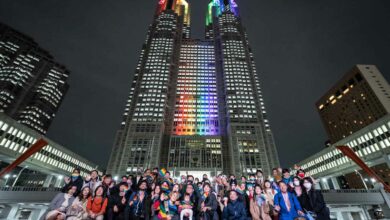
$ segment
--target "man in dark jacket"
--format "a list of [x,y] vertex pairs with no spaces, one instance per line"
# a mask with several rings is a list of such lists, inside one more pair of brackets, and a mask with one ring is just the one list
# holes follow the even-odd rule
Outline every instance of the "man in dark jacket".
[[139,184],[138,191],[132,193],[128,200],[126,204],[125,213],[125,220],[146,220],[150,219],[151,209],[151,200],[150,195],[146,192],[147,188],[147,182],[142,180]]
[[62,189],[61,192],[66,193],[67,189],[71,186],[76,186],[77,188],[77,189],[74,194],[74,198],[75,197],[79,194],[84,182],[84,181],[80,175],[80,170],[79,168],[75,168],[72,173],[70,177],[65,177],[64,182],[65,180],[65,185]]
[[223,219],[224,220],[246,220],[248,219],[247,215],[247,211],[243,203],[244,202],[239,201],[238,198],[238,193],[235,191],[230,191],[229,196],[229,203],[228,200],[224,200]]
[[106,219],[109,220],[123,220],[124,218],[124,211],[127,203],[127,198],[128,187],[127,183],[120,183],[118,187],[119,189],[119,193],[111,194],[108,198],[108,202],[106,214]]

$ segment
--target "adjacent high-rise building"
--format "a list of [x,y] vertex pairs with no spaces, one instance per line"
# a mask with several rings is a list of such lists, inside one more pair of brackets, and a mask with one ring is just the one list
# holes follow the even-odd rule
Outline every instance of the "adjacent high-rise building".
[[334,143],[342,139],[363,128],[390,113],[390,86],[375,65],[356,65],[339,80],[316,104],[317,107],[331,143]]
[[23,34],[4,24],[0,24],[0,110],[21,123],[43,134],[46,133],[69,87],[67,81],[70,72],[62,65],[58,64],[50,54],[44,50],[31,38]]
[[108,166],[107,172],[117,175],[136,172],[140,169],[155,167],[166,167],[177,175],[185,171],[212,173],[220,172],[249,173],[261,168],[268,175],[271,169],[279,166],[278,156],[268,119],[260,86],[260,81],[246,33],[241,22],[236,2],[232,0],[212,0],[208,6],[204,40],[190,39],[190,5],[184,0],[160,0],[141,53],[129,94],[121,126],[117,133]]
[[316,104],[318,110],[330,139],[331,143],[328,147],[305,159],[298,163],[307,173],[317,179],[321,179],[320,184],[323,189],[370,188],[376,185],[378,180],[370,176],[348,157],[338,150],[336,146],[349,146],[362,161],[368,166],[381,178],[388,184],[390,181],[390,88],[388,83],[375,65],[356,65],[341,78]]

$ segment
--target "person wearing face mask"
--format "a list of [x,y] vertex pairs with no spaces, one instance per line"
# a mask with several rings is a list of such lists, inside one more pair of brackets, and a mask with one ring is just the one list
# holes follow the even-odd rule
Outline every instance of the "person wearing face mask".
[[307,210],[310,206],[311,208],[310,202],[309,202],[307,194],[306,195],[302,185],[302,181],[299,177],[295,176],[296,177],[293,177],[294,188],[293,192],[296,196],[302,208],[306,214],[307,216],[307,212],[304,210]]
[[296,173],[296,176],[300,178],[301,179],[305,178],[305,171],[302,169],[298,169]]
[[303,178],[303,184],[302,203],[302,207],[305,211],[305,212],[313,217],[317,220],[330,220],[330,213],[329,209],[326,205],[322,194],[320,190],[315,190],[312,178],[308,177],[304,177],[306,178]]
[[80,192],[84,182],[81,176],[80,175],[80,169],[75,167],[70,177],[68,177],[64,178],[65,184],[65,185],[61,190],[64,194],[70,186],[76,186],[77,188],[73,195],[74,197],[78,197],[77,196]]

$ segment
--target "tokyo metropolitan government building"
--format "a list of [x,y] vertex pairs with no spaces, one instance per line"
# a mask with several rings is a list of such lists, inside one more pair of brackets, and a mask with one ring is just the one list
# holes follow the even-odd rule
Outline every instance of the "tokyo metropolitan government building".
[[212,175],[221,172],[240,174],[251,173],[261,168],[268,175],[273,167],[279,167],[278,155],[264,105],[258,74],[245,30],[242,25],[236,0],[212,0],[207,7],[205,40],[199,40],[190,38],[190,5],[184,0],[160,0],[143,46],[131,86],[120,129],[117,131],[107,170],[110,174],[117,175],[135,173],[142,169],[157,167],[164,167],[174,172],[174,175],[184,174],[186,171],[208,173]]

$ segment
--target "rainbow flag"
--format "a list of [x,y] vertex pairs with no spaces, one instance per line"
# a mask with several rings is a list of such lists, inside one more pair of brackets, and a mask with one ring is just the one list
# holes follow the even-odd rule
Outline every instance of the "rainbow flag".
[[161,168],[163,169],[160,169],[159,173],[161,176],[165,176],[165,175],[167,171],[165,168]]

